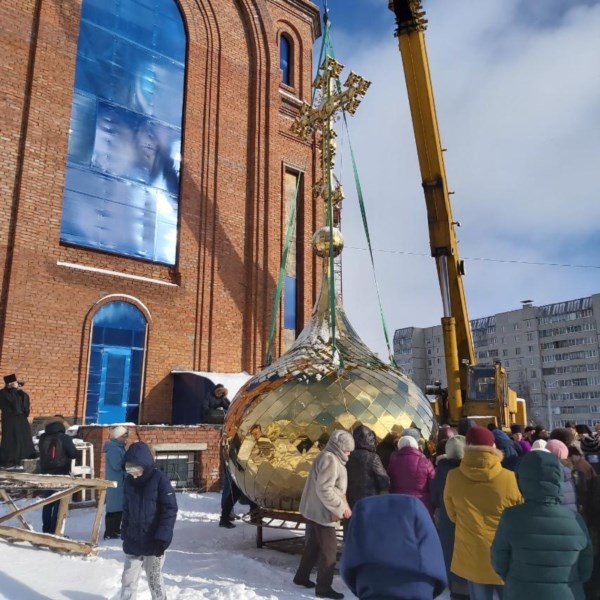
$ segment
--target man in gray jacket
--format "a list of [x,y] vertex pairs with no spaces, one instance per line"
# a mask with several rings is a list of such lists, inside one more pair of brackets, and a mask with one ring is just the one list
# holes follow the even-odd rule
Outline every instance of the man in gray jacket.
[[[335,430],[331,435],[326,447],[317,457],[312,466],[304,488],[300,504],[300,512],[306,519],[305,545],[301,561],[293,581],[297,585],[309,588],[315,587],[316,597],[338,599],[343,599],[343,595],[332,588],[337,549],[336,526],[341,518],[350,518],[351,510],[346,499],[347,477],[345,465],[355,445],[351,434],[343,430]],[[316,584],[310,580],[310,575],[315,563],[318,568]]]

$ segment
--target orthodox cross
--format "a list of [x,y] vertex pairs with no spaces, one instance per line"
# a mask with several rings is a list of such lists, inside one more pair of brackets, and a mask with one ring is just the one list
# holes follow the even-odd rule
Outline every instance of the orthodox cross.
[[[369,81],[351,71],[344,85],[345,89],[340,85],[339,77],[343,69],[343,65],[330,56],[326,56],[320,67],[319,72],[313,84],[317,94],[313,105],[304,102],[300,109],[300,113],[292,125],[291,131],[306,141],[312,133],[318,133],[320,137],[319,149],[320,149],[323,177],[315,184],[313,191],[315,198],[321,197],[327,206],[330,200],[332,204],[337,206],[344,197],[342,188],[333,172],[334,160],[336,149],[335,139],[336,135],[332,123],[339,117],[339,113],[343,111],[353,115],[370,85]],[[332,188],[332,179],[337,184]]]

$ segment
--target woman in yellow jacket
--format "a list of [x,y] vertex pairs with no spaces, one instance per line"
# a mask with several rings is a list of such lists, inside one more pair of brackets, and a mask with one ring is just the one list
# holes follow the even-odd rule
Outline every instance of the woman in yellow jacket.
[[514,473],[500,466],[503,456],[495,447],[494,435],[486,428],[474,426],[467,433],[465,454],[460,466],[449,473],[444,492],[444,502],[449,517],[456,525],[456,529],[451,571],[468,581],[470,600],[494,600],[495,595],[501,600],[503,583],[492,567],[490,549],[503,509],[522,503],[522,499]]

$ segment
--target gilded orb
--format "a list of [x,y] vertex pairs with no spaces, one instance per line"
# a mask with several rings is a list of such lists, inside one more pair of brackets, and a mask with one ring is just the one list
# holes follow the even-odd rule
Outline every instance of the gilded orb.
[[[314,252],[321,258],[329,257],[330,251],[330,228],[326,226],[317,230],[313,236],[312,243]],[[342,251],[344,244],[342,233],[339,229],[334,227],[332,228],[333,234],[333,255],[338,256]]]
[[[390,453],[403,429],[411,427],[420,430],[423,444],[436,438],[437,423],[428,400],[415,383],[399,371],[384,363],[362,342],[348,321],[338,298],[332,316],[329,299],[329,279],[326,275],[316,304],[309,322],[292,347],[276,361],[246,383],[234,399],[225,419],[224,440],[228,469],[242,491],[262,508],[286,511],[297,511],[305,481],[313,461],[335,429],[351,430],[361,423],[374,431],[381,449]],[[335,349],[333,343],[332,319],[335,324]]]

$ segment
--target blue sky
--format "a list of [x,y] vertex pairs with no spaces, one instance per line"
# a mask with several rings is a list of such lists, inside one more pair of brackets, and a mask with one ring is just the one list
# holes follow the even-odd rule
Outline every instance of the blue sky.
[[[450,189],[456,192],[452,198],[454,216],[462,225],[458,232],[461,256],[466,259],[467,276],[464,280],[471,319],[518,308],[521,299],[532,298],[537,306],[600,292],[600,269],[584,269],[525,264],[546,263],[600,265],[600,193],[596,182],[600,165],[600,42],[600,0],[424,0],[429,22],[426,38],[439,122]],[[351,68],[373,82],[357,114],[350,120],[350,134],[357,157],[367,207],[384,310],[391,330],[409,325],[427,326],[439,323],[441,303],[433,259],[429,257],[427,224],[400,56],[393,36],[396,21],[385,0],[329,0],[333,43],[337,58],[347,66],[342,81]],[[345,133],[339,135],[338,173],[345,187],[343,230],[346,241],[344,256],[344,304],[354,326],[369,345],[385,355],[374,288],[365,294],[365,281],[370,281],[370,267],[356,200]]]

